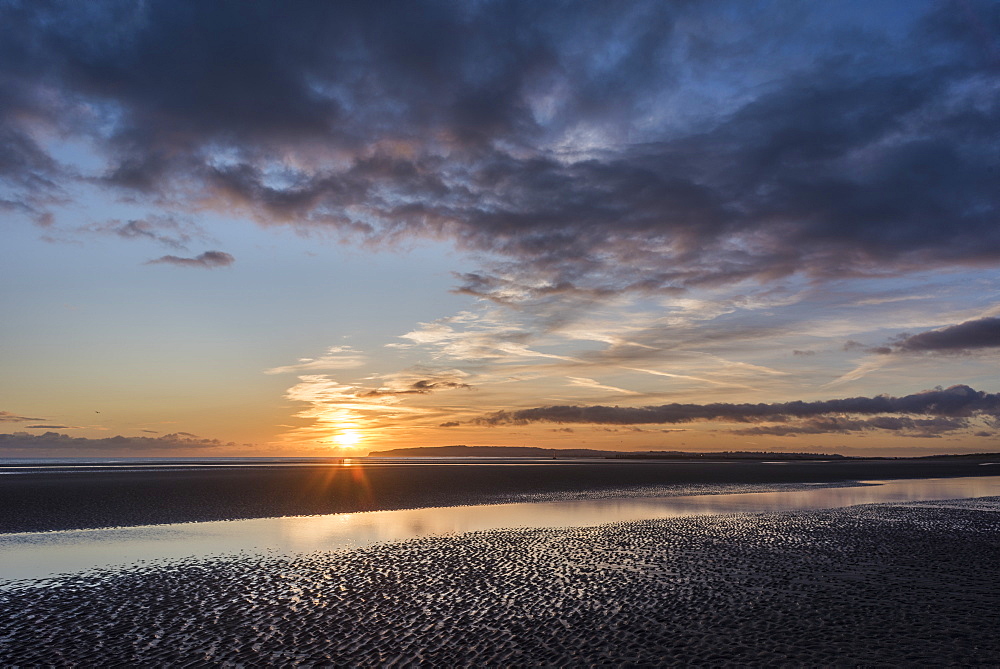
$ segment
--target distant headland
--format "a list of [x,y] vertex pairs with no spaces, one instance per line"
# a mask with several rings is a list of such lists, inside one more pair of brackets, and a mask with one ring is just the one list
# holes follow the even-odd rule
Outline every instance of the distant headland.
[[400,448],[388,450],[370,452],[368,457],[487,457],[510,458],[522,457],[531,458],[589,458],[612,459],[685,459],[713,460],[726,459],[753,460],[811,460],[854,459],[841,455],[806,453],[734,451],[712,452],[659,451],[634,451],[630,452],[590,449],[563,449],[511,446],[480,446],[453,445],[449,446]]
[[796,452],[740,451],[692,452],[671,450],[629,451],[619,451],[592,449],[561,449],[519,446],[481,446],[452,445],[448,446],[401,448],[369,452],[368,457],[394,457],[399,458],[418,457],[551,458],[581,458],[647,460],[757,460],[780,461],[916,460],[951,458],[971,459],[984,458],[1000,458],[1000,453],[940,454],[921,456],[848,456],[836,454]]

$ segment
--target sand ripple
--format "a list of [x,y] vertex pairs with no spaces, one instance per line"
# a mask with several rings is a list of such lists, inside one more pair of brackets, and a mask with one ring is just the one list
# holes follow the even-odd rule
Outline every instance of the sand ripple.
[[697,517],[612,524],[594,528],[496,531],[424,539],[345,552],[221,561],[179,561],[123,571],[98,572],[0,591],[0,663],[24,665],[250,665],[438,666],[723,665],[976,665],[1000,663],[1000,636],[995,633],[1000,602],[1000,520],[1000,497],[956,508],[945,505],[876,505],[831,511]]

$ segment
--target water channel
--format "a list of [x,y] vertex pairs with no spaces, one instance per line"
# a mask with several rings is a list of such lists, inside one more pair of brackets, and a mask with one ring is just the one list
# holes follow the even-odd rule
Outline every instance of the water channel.
[[75,573],[94,568],[122,567],[161,560],[255,554],[291,554],[354,548],[433,535],[444,535],[502,528],[544,528],[590,526],[622,521],[702,515],[837,508],[862,504],[897,503],[1000,496],[1000,476],[954,478],[866,481],[851,487],[820,487],[774,492],[583,500],[433,508],[205,522],[119,528],[0,534],[0,580],[41,579],[57,574]]

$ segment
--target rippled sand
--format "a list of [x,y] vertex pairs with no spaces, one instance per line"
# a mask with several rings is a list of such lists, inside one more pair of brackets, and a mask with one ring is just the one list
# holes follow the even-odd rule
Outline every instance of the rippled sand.
[[0,593],[0,664],[155,665],[500,665],[717,665],[1000,664],[1000,636],[995,633],[1000,605],[1000,497],[954,503],[864,506],[832,511],[698,517],[616,524],[582,529],[494,531],[384,545],[357,551],[280,558],[172,563],[49,581],[45,587],[14,587]]

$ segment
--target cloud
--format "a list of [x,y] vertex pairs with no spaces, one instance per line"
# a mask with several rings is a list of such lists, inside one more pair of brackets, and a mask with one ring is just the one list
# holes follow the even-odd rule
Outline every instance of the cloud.
[[[770,281],[798,272],[819,279],[1000,263],[996,118],[1000,105],[999,70],[977,35],[1000,29],[992,4],[970,0],[957,12],[947,2],[899,6],[885,25],[808,6],[780,15],[743,2],[668,3],[638,0],[622,5],[513,2],[407,4],[387,13],[372,3],[201,3],[5,3],[0,12],[0,56],[10,65],[0,86],[0,175],[9,190],[1,205],[42,222],[50,205],[79,183],[177,213],[215,210],[269,224],[328,230],[372,244],[388,244],[406,236],[447,239],[463,250],[485,254],[483,270],[465,274],[457,290],[512,305],[610,299],[623,293],[652,296],[747,280]],[[44,137],[55,135],[91,144],[103,167],[88,176],[50,156]],[[152,261],[208,268],[232,263],[231,256],[203,254],[195,258],[168,256]],[[122,227],[122,234],[145,236],[147,229]]]
[[411,381],[407,381],[402,385],[381,386],[376,389],[358,391],[358,396],[363,398],[408,395],[419,395],[428,394],[435,391],[457,389],[471,389],[472,386],[460,380],[468,375],[457,370],[450,371],[431,378],[423,378]]
[[396,348],[408,348],[414,346],[429,346],[437,349],[440,356],[466,361],[507,359],[515,355],[527,345],[533,335],[518,324],[506,322],[495,313],[477,314],[464,312],[456,317],[445,318],[431,323],[421,323],[418,328],[401,336],[407,342],[389,345]]
[[293,428],[285,436],[291,441],[329,441],[331,436],[348,429],[365,431],[374,429],[385,430],[400,429],[407,421],[430,419],[437,421],[452,417],[456,410],[455,406],[445,410],[428,407],[425,398],[433,394],[475,390],[470,381],[473,375],[458,369],[437,369],[424,366],[419,366],[393,373],[369,376],[356,383],[341,383],[326,375],[308,374],[299,376],[296,384],[287,390],[285,398],[306,405],[294,415],[309,421],[308,425]]
[[185,267],[191,267],[212,268],[229,266],[235,262],[235,258],[231,255],[227,253],[219,251],[207,251],[193,258],[180,257],[172,255],[168,255],[149,261],[144,264],[170,264]]
[[916,419],[905,416],[881,416],[869,419],[855,419],[833,416],[821,416],[791,423],[730,430],[731,434],[750,436],[760,435],[781,436],[796,436],[806,434],[844,434],[877,430],[885,430],[916,437],[937,437],[944,434],[969,428],[971,424],[967,418],[938,417],[926,419]]
[[[420,366],[398,372],[368,377],[365,381],[378,381],[379,385],[375,388],[356,386],[339,386],[340,396],[353,398],[357,401],[377,400],[377,404],[394,403],[398,397],[409,395],[427,395],[434,392],[457,389],[473,389],[467,381],[471,374],[458,369],[433,369],[423,366]],[[313,379],[326,378],[316,376],[307,378]],[[308,377],[300,377],[301,381]]]
[[69,426],[59,425],[29,425],[25,428],[32,429],[75,429]]
[[132,219],[125,221],[115,219],[96,224],[91,224],[83,227],[80,231],[98,234],[109,235],[128,240],[148,240],[176,249],[185,249],[187,244],[195,238],[205,238],[204,232],[197,226],[191,223],[185,223],[169,216],[152,216],[142,219]]
[[808,402],[800,401],[766,404],[732,404],[728,403],[698,404],[671,404],[639,407],[577,406],[551,406],[496,412],[474,419],[472,423],[481,425],[526,424],[536,422],[603,424],[610,425],[671,424],[714,420],[742,422],[778,421],[836,414],[854,415],[893,414],[927,415],[960,418],[982,415],[987,416],[1000,416],[1000,395],[977,391],[963,384],[943,389],[929,390],[901,397],[893,397],[885,395]]
[[596,380],[584,377],[568,377],[572,386],[615,392],[628,395],[639,395],[640,393],[630,390],[613,386],[602,384]]
[[365,362],[365,356],[349,346],[334,346],[327,349],[327,354],[319,358],[302,358],[295,364],[270,368],[263,372],[270,375],[288,373],[299,373],[309,371],[360,368]]
[[[935,330],[928,331],[913,335],[904,335],[892,342],[891,347],[885,347],[885,352],[896,351],[909,353],[938,352],[954,353],[989,348],[1000,348],[1000,317],[986,317]],[[884,352],[881,347],[876,352]]]
[[459,426],[460,424],[459,422],[455,421],[450,421],[439,424],[439,427],[446,428]]
[[96,438],[74,437],[54,432],[46,432],[40,435],[18,432],[10,434],[0,434],[0,452],[24,455],[39,453],[77,454],[162,452],[167,453],[188,450],[207,451],[238,446],[234,443],[228,443],[213,439],[205,439],[189,433],[182,432],[164,435],[160,437],[137,437],[117,436],[105,438]]
[[0,411],[0,422],[21,422],[46,420],[42,418],[20,416],[7,411]]
[[825,388],[842,384],[851,381],[855,381],[883,368],[889,363],[888,359],[884,358],[868,359],[862,362],[856,367],[824,385]]
[[[850,340],[842,347],[846,351],[862,351],[879,356],[888,356],[896,354],[969,354],[978,350],[1000,348],[1000,317],[984,317],[958,324],[915,334],[902,334],[895,337],[885,344],[877,346],[869,346],[857,341]],[[886,359],[868,359],[855,369],[827,385],[832,385],[845,381],[854,380],[886,365]]]
[[340,383],[326,375],[311,374],[298,376],[298,383],[286,390],[285,398],[306,405],[294,415],[311,423],[293,429],[285,436],[292,441],[312,441],[329,440],[330,436],[348,429],[367,429],[399,423],[410,416],[418,416],[428,413],[426,409],[404,406],[400,406],[401,394],[392,392],[375,392],[360,386]]
[[448,358],[467,363],[521,364],[541,360],[557,360],[567,362],[577,362],[573,358],[537,350],[531,347],[545,327],[539,324],[532,325],[510,319],[508,315],[495,308],[485,310],[480,313],[465,312],[429,323],[420,323],[417,329],[400,336],[406,343],[388,344],[392,348],[407,349],[420,346],[432,349],[436,358]]

